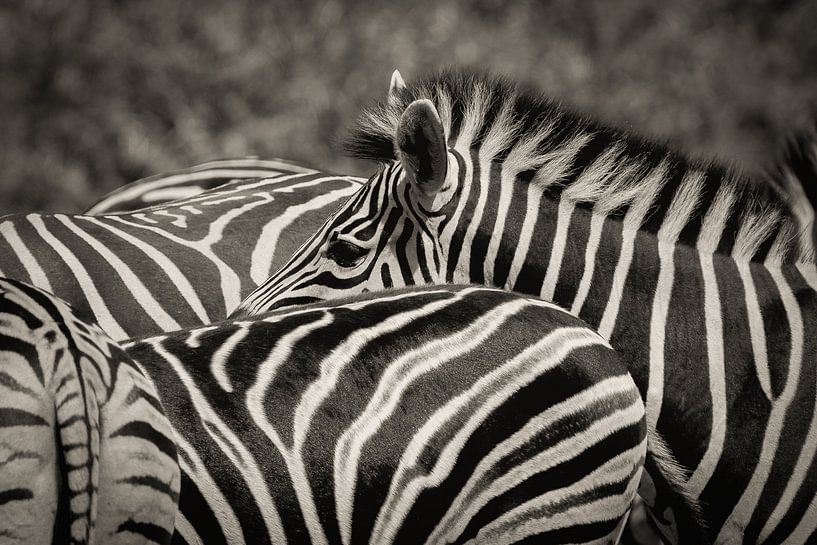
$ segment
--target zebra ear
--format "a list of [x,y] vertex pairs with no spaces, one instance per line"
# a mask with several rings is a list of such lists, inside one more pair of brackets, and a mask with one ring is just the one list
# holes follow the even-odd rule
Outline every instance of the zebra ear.
[[390,104],[396,103],[398,98],[398,94],[404,89],[405,89],[406,85],[399,71],[395,69],[392,74],[391,77],[387,99]]
[[411,103],[402,114],[397,127],[396,136],[396,145],[399,159],[410,182],[414,184],[426,195],[433,196],[443,185],[447,171],[447,150],[444,130],[436,108],[430,100],[422,99]]

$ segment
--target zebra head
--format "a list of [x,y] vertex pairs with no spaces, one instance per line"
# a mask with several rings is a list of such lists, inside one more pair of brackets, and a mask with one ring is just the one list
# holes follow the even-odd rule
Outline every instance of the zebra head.
[[[388,99],[363,113],[345,145],[351,155],[380,162],[379,171],[330,218],[281,269],[246,298],[232,316],[253,315],[284,305],[407,285],[450,282],[484,284],[538,296],[581,312],[590,285],[582,280],[586,252],[599,250],[605,221],[610,218],[610,228],[624,234],[639,231],[652,240],[735,253],[750,260],[759,250],[788,255],[795,228],[786,217],[785,204],[767,188],[720,166],[689,159],[661,145],[579,116],[503,78],[473,72],[447,71],[406,86],[397,73],[392,78]],[[587,320],[600,321],[605,301],[597,299]],[[732,210],[741,211],[725,236],[723,227]],[[562,298],[556,284],[569,287]],[[605,270],[617,267],[611,260]]]
[[[391,117],[382,119],[383,138],[389,141],[386,153],[392,160],[381,161],[378,170],[296,253],[285,265],[245,299],[232,317],[254,315],[277,307],[358,293],[412,285],[441,283],[457,279],[456,275],[446,274],[445,267],[448,257],[442,239],[447,222],[455,210],[462,187],[463,156],[448,146],[451,104],[438,105],[428,98],[408,100],[406,88],[399,73],[395,70],[382,114]],[[384,142],[366,142],[350,139],[346,145],[353,155],[369,157],[369,145],[383,146]],[[394,122],[394,131],[385,125]]]

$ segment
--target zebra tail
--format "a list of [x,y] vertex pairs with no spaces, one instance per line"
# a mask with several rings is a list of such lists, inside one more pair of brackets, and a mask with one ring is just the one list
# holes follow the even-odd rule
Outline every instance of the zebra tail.
[[102,345],[95,347],[108,352],[96,358],[87,354],[61,358],[52,381],[60,480],[59,507],[55,520],[55,537],[70,536],[70,543],[134,545],[148,543],[165,544],[171,541],[179,495],[180,477],[173,436],[153,386],[116,346]]
[[[707,525],[702,515],[702,509],[698,498],[688,488],[689,471],[676,460],[662,436],[656,430],[648,434],[647,457],[645,467],[661,497],[673,498],[671,506],[651,506],[650,513],[660,530],[665,528],[666,520],[662,520],[665,508],[671,507],[674,517],[675,528],[684,528],[684,535],[675,537],[663,536],[666,542],[698,544],[712,542],[708,537]],[[685,529],[695,529],[689,531]]]

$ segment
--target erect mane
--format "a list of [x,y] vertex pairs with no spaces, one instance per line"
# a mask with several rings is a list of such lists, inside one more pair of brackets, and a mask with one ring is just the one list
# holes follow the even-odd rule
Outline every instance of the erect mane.
[[513,144],[511,140],[524,135],[530,135],[540,129],[540,120],[557,117],[562,114],[556,106],[543,96],[529,90],[522,92],[519,84],[507,78],[476,71],[449,69],[434,74],[411,83],[398,92],[391,100],[379,102],[362,113],[344,143],[344,149],[353,157],[378,161],[389,161],[397,158],[394,137],[400,117],[407,106],[417,99],[430,99],[439,111],[449,143],[456,139],[464,124],[470,122],[476,125],[477,133],[471,142],[472,146],[479,146],[494,123],[502,106],[511,106],[514,124],[502,127],[508,140],[506,150]]
[[812,257],[796,244],[798,237],[808,236],[795,224],[787,198],[769,184],[751,178],[733,168],[686,157],[660,143],[651,141],[573,113],[538,93],[502,77],[479,72],[453,69],[442,71],[407,85],[390,98],[363,111],[343,145],[351,156],[385,163],[397,159],[394,138],[402,112],[416,99],[430,99],[438,109],[449,147],[464,150],[479,148],[482,160],[504,160],[514,173],[529,173],[529,179],[563,193],[563,197],[614,215],[660,192],[652,203],[642,228],[666,236],[662,226],[677,227],[672,236],[703,251],[730,253],[739,260],[768,260],[772,262],[812,261]]

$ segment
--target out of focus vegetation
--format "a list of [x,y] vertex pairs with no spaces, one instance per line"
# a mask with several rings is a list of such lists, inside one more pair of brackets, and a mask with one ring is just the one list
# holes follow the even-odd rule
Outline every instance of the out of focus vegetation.
[[24,0],[0,5],[0,213],[35,209],[77,211],[115,187],[143,176],[219,157],[251,155],[284,157],[338,172],[365,173],[369,167],[346,159],[333,146],[362,105],[385,94],[391,71],[397,66],[406,78],[434,68],[455,63],[482,66],[533,82],[557,98],[602,117],[670,140],[693,152],[719,155],[754,169],[769,160],[777,143],[790,128],[805,125],[817,95],[817,2],[740,0],[599,0],[453,1],[415,0],[411,2],[215,0],[181,1]]

